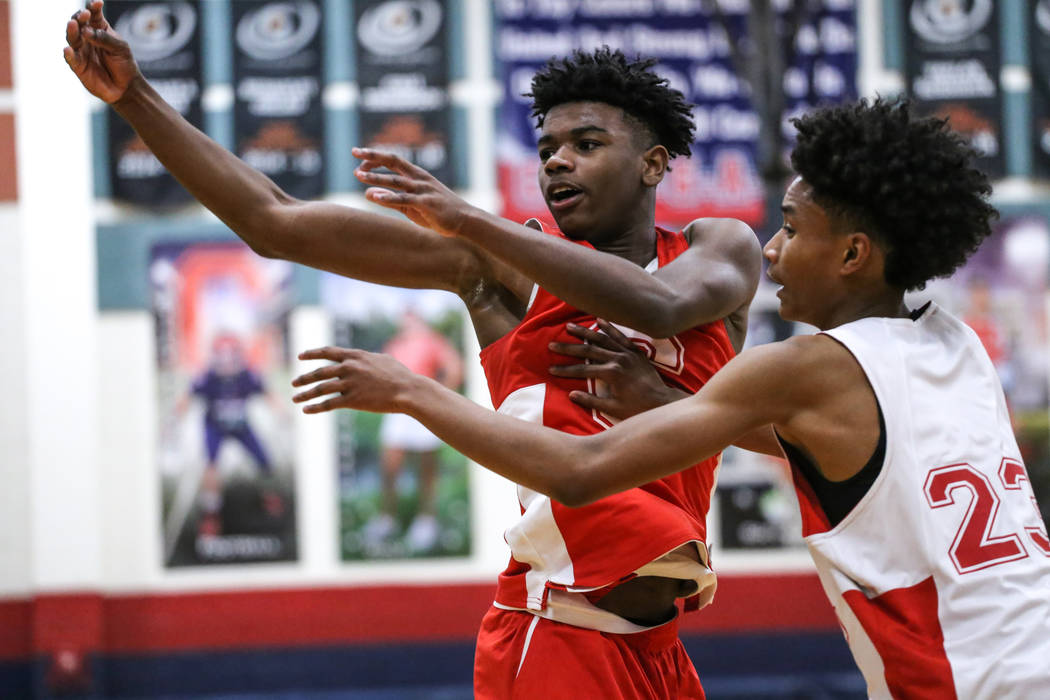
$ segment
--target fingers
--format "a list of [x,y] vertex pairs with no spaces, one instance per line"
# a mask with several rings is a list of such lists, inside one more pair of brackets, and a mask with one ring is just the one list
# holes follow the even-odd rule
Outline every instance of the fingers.
[[549,371],[552,375],[572,379],[582,379],[599,378],[607,373],[608,368],[602,365],[590,364],[577,364],[573,365],[553,365],[549,367]]
[[303,386],[317,382],[344,376],[346,372],[345,366],[341,363],[326,366],[301,375],[292,380],[292,386]]
[[346,382],[342,379],[332,379],[332,380],[320,383],[304,391],[293,395],[292,400],[295,403],[300,403],[329,394],[341,394],[346,388]]
[[614,326],[606,321],[598,319],[599,331],[571,323],[566,326],[567,332],[575,337],[579,338],[585,342],[601,346],[610,350],[640,352],[636,345]]
[[638,349],[630,340],[618,327],[604,319],[598,318],[596,320],[600,330],[608,337],[614,341],[622,347],[627,348]]
[[84,60],[71,47],[68,46],[63,48],[63,56],[66,62],[76,75],[80,75],[84,70]]
[[385,167],[391,170],[416,178],[431,178],[431,174],[424,169],[394,154],[367,148],[354,147],[351,152],[355,157],[365,161],[360,167],[366,170],[371,170],[377,167]]
[[608,398],[600,397],[596,395],[581,391],[572,391],[569,395],[570,400],[579,405],[587,409],[596,410],[613,415],[617,412],[619,405],[615,398]]
[[332,346],[325,346],[323,347],[310,349],[300,352],[298,356],[299,360],[330,360],[336,362],[352,357],[355,353],[354,350]]
[[572,357],[582,358],[600,362],[607,362],[612,360],[617,356],[614,352],[598,346],[590,344],[568,343],[551,342],[548,346],[551,351],[555,353]]
[[403,192],[397,192],[382,188],[376,187],[370,187],[365,191],[364,196],[368,200],[385,207],[397,208],[406,207],[411,204],[411,195]]
[[310,349],[299,353],[298,358],[302,360],[329,360],[337,364],[328,365],[303,374],[294,378],[291,382],[293,386],[303,386],[317,382],[343,376],[347,373],[348,369],[342,362],[355,356],[356,351],[332,346]]
[[80,25],[74,15],[74,19],[67,20],[66,31],[66,36],[67,44],[74,50],[78,50],[82,47],[83,43],[80,30]]
[[581,340],[585,343],[597,345],[612,350],[617,350],[621,349],[604,334],[594,329],[584,327],[574,323],[570,323],[566,325],[566,329],[569,334]]
[[303,406],[302,411],[307,414],[314,414],[326,412],[342,408],[341,402],[339,397],[334,397],[318,403]]
[[354,171],[357,178],[362,184],[393,189],[405,192],[416,193],[423,191],[425,184],[413,179],[399,174],[374,172],[360,167]]
[[87,44],[94,46],[113,52],[129,52],[127,43],[114,34],[103,28],[81,28],[80,35]]
[[109,24],[104,17],[102,12],[103,4],[102,0],[94,0],[89,3],[87,8],[90,18],[90,24],[93,28],[105,30],[109,28]]

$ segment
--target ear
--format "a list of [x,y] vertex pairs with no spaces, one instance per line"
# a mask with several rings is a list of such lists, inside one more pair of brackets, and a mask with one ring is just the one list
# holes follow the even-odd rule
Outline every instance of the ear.
[[875,244],[867,234],[862,232],[854,232],[845,235],[845,246],[842,253],[842,263],[841,272],[845,275],[852,275],[875,263],[876,253]]
[[650,187],[654,187],[661,182],[667,171],[670,158],[668,152],[664,146],[660,145],[655,145],[642,154],[643,163],[642,180],[644,185]]

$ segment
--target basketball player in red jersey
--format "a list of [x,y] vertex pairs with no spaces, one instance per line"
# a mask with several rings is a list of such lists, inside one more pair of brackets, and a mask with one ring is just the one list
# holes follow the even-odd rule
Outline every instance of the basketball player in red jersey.
[[[988,179],[974,167],[974,152],[940,120],[914,118],[906,104],[876,100],[814,111],[794,121],[799,133],[791,161],[798,175],[782,199],[783,225],[765,247],[769,277],[777,284],[782,318],[813,324],[822,332],[756,347],[735,357],[696,394],[640,414],[595,435],[568,435],[487,411],[383,357],[337,347],[308,351],[299,357],[336,362],[293,380],[296,386],[314,385],[293,398],[299,402],[330,396],[304,409],[314,414],[340,407],[408,413],[480,464],[565,504],[584,506],[617,491],[655,480],[716,452],[750,431],[773,428],[791,464],[802,514],[803,534],[872,699],[1040,698],[1050,686],[1050,542],[1016,441],[996,370],[975,331],[931,301],[909,310],[903,293],[956,270],[991,232]],[[611,325],[597,324],[611,339],[578,326],[573,334],[592,343],[569,353],[601,363],[614,360],[627,341]],[[609,412],[617,403],[581,393],[579,402]]]
[[[159,159],[192,194],[262,256],[283,258],[357,279],[396,286],[449,290],[463,298],[481,345],[494,404],[512,415],[527,416],[560,430],[589,433],[605,429],[610,419],[574,405],[567,397],[574,383],[549,376],[549,343],[570,340],[564,324],[594,325],[596,313],[615,323],[646,349],[666,380],[692,393],[743,346],[748,308],[762,267],[754,233],[738,220],[698,219],[681,234],[655,228],[655,191],[674,155],[688,155],[693,131],[689,105],[643,62],[604,49],[551,63],[533,82],[534,107],[541,128],[539,182],[560,232],[542,232],[487,216],[459,201],[454,210],[465,225],[451,229],[417,219],[414,223],[332,203],[297,201],[185,121],[142,79],[128,45],[108,25],[96,0],[67,23],[66,62],[88,90],[114,107]],[[512,558],[479,635],[475,681],[476,697],[556,696],[568,687],[579,697],[701,697],[703,690],[677,636],[676,599],[686,596],[694,606],[711,599],[714,577],[707,567],[705,518],[718,459],[714,456],[693,469],[579,512],[569,512],[543,495],[522,489],[523,522],[510,533]],[[366,162],[358,177],[374,185],[373,162],[389,162],[398,173],[410,166],[359,150]],[[445,236],[417,224],[439,227]]]

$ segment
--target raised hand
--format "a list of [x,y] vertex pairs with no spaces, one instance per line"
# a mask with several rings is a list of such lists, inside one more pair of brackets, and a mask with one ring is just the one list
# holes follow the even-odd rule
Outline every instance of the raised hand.
[[296,387],[314,386],[293,396],[293,402],[301,403],[333,394],[327,399],[303,406],[303,412],[309,414],[326,412],[341,408],[349,408],[379,413],[397,412],[399,408],[399,397],[418,380],[425,379],[413,373],[399,362],[388,355],[372,353],[360,350],[328,346],[302,352],[298,356],[300,360],[328,360],[334,363],[301,375],[292,380],[292,385]]
[[567,325],[568,332],[582,341],[581,343],[551,343],[549,347],[553,352],[584,360],[577,364],[551,366],[549,370],[553,375],[584,380],[593,379],[603,382],[608,389],[600,394],[579,390],[570,393],[570,399],[583,407],[600,411],[616,418],[623,419],[687,396],[685,392],[666,386],[658,373],[638,347],[633,343],[614,325],[604,320],[598,319],[599,331],[571,323]]
[[90,93],[110,104],[119,100],[125,93],[132,81],[141,74],[128,45],[112,28],[104,17],[102,0],[93,0],[86,8],[75,13],[66,25],[66,38],[68,46],[63,49],[64,58],[74,73]]
[[[363,161],[355,171],[355,176],[364,184],[369,186],[365,193],[367,199],[382,206],[400,211],[416,224],[450,237],[457,235],[467,214],[474,208],[425,170],[395,155],[365,148],[353,148],[352,154]],[[391,173],[374,172],[376,168],[386,167]]]

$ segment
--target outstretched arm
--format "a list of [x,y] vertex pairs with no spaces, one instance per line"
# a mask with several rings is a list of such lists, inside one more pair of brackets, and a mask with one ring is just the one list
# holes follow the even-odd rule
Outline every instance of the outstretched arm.
[[485,467],[527,487],[546,494],[568,505],[581,505],[684,469],[724,448],[738,436],[765,425],[782,421],[790,412],[790,373],[771,372],[768,368],[786,353],[776,343],[745,352],[719,372],[698,394],[636,416],[596,435],[575,436],[489,411],[428,378],[413,374],[389,356],[331,347],[303,352],[301,360],[329,360],[335,363],[293,379],[293,386],[308,387],[292,399],[300,403],[328,396],[303,408],[305,413],[319,413],[344,407],[379,412],[404,412],[418,419],[441,439]]
[[[399,157],[367,149],[355,149],[354,154],[364,161],[355,174],[368,188],[365,196],[378,204],[403,212],[414,222],[450,236],[465,238],[517,270],[559,298],[590,313],[656,337],[668,337],[693,326],[722,319],[747,306],[755,292],[761,270],[760,248],[752,229],[735,219],[704,219],[693,222],[687,229],[691,244],[689,251],[651,275],[630,261],[547,235],[488,213],[463,201],[428,173]],[[390,173],[375,171],[384,166]]]
[[87,90],[108,103],[133,127],[148,147],[190,193],[217,216],[260,255],[286,259],[358,279],[397,286],[443,289],[459,293],[474,287],[481,279],[497,279],[520,298],[527,299],[532,283],[464,240],[448,239],[400,219],[329,203],[300,201],[284,193],[276,184],[199,131],[164,101],[142,76],[127,43],[113,30],[103,15],[101,0],[94,0],[67,23],[65,60]]

